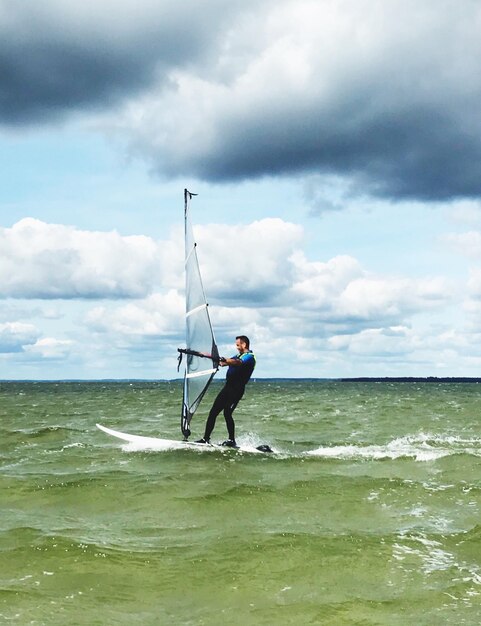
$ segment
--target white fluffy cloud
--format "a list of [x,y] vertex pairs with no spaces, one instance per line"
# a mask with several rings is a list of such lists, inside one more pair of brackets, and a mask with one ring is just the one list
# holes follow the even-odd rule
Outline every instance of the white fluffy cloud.
[[37,340],[40,334],[37,328],[31,324],[27,324],[19,322],[7,322],[5,323],[0,323],[0,353],[12,353],[21,352],[26,346],[33,345]]
[[303,233],[299,225],[272,218],[256,221],[250,224],[233,226],[217,225],[196,228],[196,235],[199,246],[199,254],[202,265],[204,282],[208,287],[209,293],[225,303],[255,301],[258,307],[264,302],[270,303],[288,289],[295,279],[296,269],[290,257],[296,252],[301,244]]
[[469,232],[446,235],[443,239],[458,252],[472,259],[481,259],[481,232],[477,231],[469,231]]
[[[316,361],[320,354],[344,353],[356,357],[365,355],[399,358],[419,349],[421,342],[410,326],[415,316],[442,309],[450,303],[451,293],[444,280],[438,278],[416,279],[375,275],[366,271],[355,258],[343,255],[326,261],[309,261],[302,250],[304,233],[298,225],[278,219],[266,219],[238,226],[213,225],[196,228],[199,255],[207,293],[211,306],[211,316],[222,351],[231,351],[232,337],[241,332],[253,336],[259,349],[271,354],[280,351],[294,363]],[[130,347],[145,351],[156,345],[158,353],[172,353],[176,346],[183,345],[183,320],[184,300],[181,286],[126,304],[102,304],[91,309],[84,319],[89,333],[119,349]],[[172,240],[158,244],[165,250],[174,244]]]
[[463,307],[466,317],[466,326],[467,330],[471,335],[469,342],[469,352],[472,352],[476,345],[481,345],[481,267],[475,266],[470,269],[469,274],[469,278],[467,282],[467,288]]
[[58,339],[51,337],[45,337],[37,340],[35,343],[25,346],[25,352],[28,352],[29,357],[51,359],[57,359],[62,360],[67,357],[71,349],[73,342],[69,340]]
[[398,326],[400,327],[393,327],[363,330],[357,334],[351,335],[337,335],[329,338],[328,343],[329,347],[335,350],[349,351],[352,355],[373,355],[384,358],[387,356],[392,357],[409,354],[413,349],[413,338],[414,334],[412,330],[406,327]]
[[97,333],[108,333],[118,337],[119,342],[123,342],[129,337],[164,337],[177,336],[181,327],[180,321],[183,317],[185,306],[184,301],[178,292],[172,290],[164,294],[154,294],[143,300],[133,302],[120,306],[101,306],[95,307],[88,312],[85,318],[85,322],[90,329]]
[[308,262],[300,255],[295,258],[299,275],[290,289],[299,308],[317,312],[319,320],[348,328],[370,324],[381,325],[400,324],[409,315],[445,304],[450,299],[451,291],[443,279],[437,278],[423,280],[371,275],[362,268],[356,259],[346,256],[335,257],[326,263]]
[[[467,281],[459,285],[459,301],[465,316],[466,345],[465,352],[473,352],[480,339],[481,327],[481,233],[478,229],[465,232],[448,234],[442,240],[461,257],[465,258],[467,262]],[[473,225],[481,221],[481,214],[476,204],[468,204],[457,211],[453,217],[457,221],[468,222]]]
[[477,268],[472,268],[468,282],[468,288],[471,298],[481,301],[481,267],[475,267]]
[[0,295],[4,297],[29,298],[114,298],[139,297],[148,294],[159,274],[159,260],[157,247],[154,241],[144,236],[121,237],[117,232],[106,233],[81,231],[73,227],[57,224],[48,224],[32,218],[24,218],[11,228],[0,229]]
[[[278,350],[289,356],[291,363],[310,363],[323,353],[330,364],[334,354],[349,354],[353,358],[364,356],[400,358],[420,349],[422,343],[413,326],[416,316],[440,312],[451,303],[451,287],[441,278],[407,278],[370,273],[355,258],[345,255],[326,260],[309,260],[303,251],[304,231],[299,225],[279,219],[265,219],[242,225],[203,225],[195,229],[201,266],[217,338],[223,351],[230,351],[233,336],[241,332],[252,336],[261,350],[271,354]],[[180,229],[174,228],[169,239],[157,243],[148,237],[122,237],[116,233],[94,233],[27,219],[3,231],[3,269],[0,273],[0,289],[4,294],[53,298],[54,315],[46,315],[36,301],[37,323],[50,324],[50,329],[40,333],[35,326],[11,320],[1,325],[1,343],[4,352],[23,352],[32,358],[69,359],[71,355],[88,359],[89,352],[103,358],[113,351],[143,353],[157,359],[165,352],[170,354],[183,343],[183,258]],[[62,315],[62,303],[95,298],[102,300],[91,307],[84,301],[83,321],[66,331]],[[470,285],[473,304],[480,289],[479,275],[473,272]],[[426,340],[424,348],[432,352],[432,346]],[[58,270],[59,259],[63,259],[63,268]]]
[[[160,288],[183,289],[183,236],[180,229],[174,228],[169,239],[158,242],[146,236],[133,236],[123,237],[116,232],[99,232],[83,231],[69,226],[45,223],[32,218],[24,218],[11,228],[0,229],[0,296],[17,298],[62,299],[142,298]],[[251,224],[230,227],[222,225],[198,226],[196,233],[201,249],[200,253],[204,278],[211,295],[228,301],[253,299],[257,302],[267,301],[292,283],[294,267],[289,258],[299,246],[302,238],[302,230],[300,226],[277,219],[264,219]]]

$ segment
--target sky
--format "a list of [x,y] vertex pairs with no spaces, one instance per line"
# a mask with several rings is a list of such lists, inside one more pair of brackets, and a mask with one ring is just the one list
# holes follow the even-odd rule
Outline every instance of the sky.
[[0,0],[0,379],[176,379],[177,347],[184,347],[183,189],[197,193],[190,207],[203,279],[221,355],[233,355],[235,335],[247,333],[257,356],[256,377],[481,376],[481,4],[473,0],[183,0],[22,1]]

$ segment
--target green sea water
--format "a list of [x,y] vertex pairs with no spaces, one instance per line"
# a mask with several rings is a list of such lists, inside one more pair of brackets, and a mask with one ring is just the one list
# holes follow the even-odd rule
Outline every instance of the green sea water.
[[[231,450],[207,452],[200,450],[130,451],[95,427],[96,422],[131,433],[179,439],[180,383],[18,383],[0,383],[0,623],[20,625],[151,625],[162,624],[199,625],[316,624],[335,626],[481,624],[481,388],[478,384],[296,381],[253,381],[235,414],[239,441],[270,444],[279,453],[272,455],[241,454]],[[194,436],[201,436],[207,408],[219,386],[214,386],[193,423]],[[226,437],[225,426],[220,417],[213,438],[220,441]]]

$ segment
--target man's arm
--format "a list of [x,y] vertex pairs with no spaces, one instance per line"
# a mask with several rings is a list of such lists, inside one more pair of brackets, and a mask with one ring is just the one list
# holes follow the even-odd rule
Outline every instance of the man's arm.
[[220,356],[219,363],[221,367],[228,366],[237,366],[242,365],[242,360],[236,357],[231,358],[227,358],[221,357]]
[[221,366],[241,366],[245,364],[252,357],[251,353],[245,353],[238,357],[226,358],[220,356],[219,362]]

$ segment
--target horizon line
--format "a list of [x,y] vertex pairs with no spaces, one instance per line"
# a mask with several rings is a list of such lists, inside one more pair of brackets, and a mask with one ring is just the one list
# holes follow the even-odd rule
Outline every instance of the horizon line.
[[[314,381],[337,382],[481,382],[481,377],[467,376],[386,376],[338,377],[323,377],[303,376],[297,377],[276,376],[272,377],[253,377],[250,382],[275,381]],[[0,379],[0,383],[71,383],[75,382],[82,383],[103,383],[107,382],[118,383],[137,383],[141,382],[152,383],[175,383],[182,382],[183,377],[172,378],[174,379],[156,378],[68,378],[60,379],[56,378],[48,379],[25,378],[11,379]],[[218,379],[211,382],[214,384],[225,382]]]

